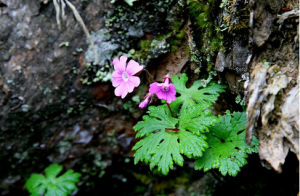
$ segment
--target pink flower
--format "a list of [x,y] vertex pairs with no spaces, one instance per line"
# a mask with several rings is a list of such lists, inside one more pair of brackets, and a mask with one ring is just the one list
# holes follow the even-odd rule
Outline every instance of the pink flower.
[[151,100],[153,96],[153,94],[149,93],[146,95],[144,102],[143,100],[139,105],[139,108],[142,109],[146,107],[148,104],[150,100],[151,102]]
[[153,94],[156,94],[159,99],[167,100],[165,101],[169,104],[176,99],[176,90],[174,85],[172,84],[170,84],[170,79],[167,75],[167,77],[165,77],[164,83],[158,83],[156,82],[151,84],[150,87],[149,92]]
[[115,71],[112,74],[112,85],[116,88],[114,92],[116,96],[121,96],[122,100],[128,93],[131,93],[135,87],[139,86],[140,82],[140,78],[134,75],[138,73],[142,70],[143,70],[143,66],[140,66],[136,61],[132,60],[130,60],[126,67],[127,57],[125,56],[121,56],[120,59],[116,58],[112,62],[114,66]]

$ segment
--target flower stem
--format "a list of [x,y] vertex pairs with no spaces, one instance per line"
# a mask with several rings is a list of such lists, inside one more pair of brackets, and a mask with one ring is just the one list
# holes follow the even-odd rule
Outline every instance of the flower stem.
[[181,131],[177,128],[166,128],[164,129],[168,131],[172,131],[176,132]]
[[172,117],[174,117],[174,115],[168,103],[167,104],[167,105]]

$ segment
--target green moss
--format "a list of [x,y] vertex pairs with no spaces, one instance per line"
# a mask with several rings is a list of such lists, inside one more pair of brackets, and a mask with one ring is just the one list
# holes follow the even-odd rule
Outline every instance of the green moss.
[[248,4],[241,1],[233,0],[222,0],[222,1],[219,7],[222,8],[222,20],[223,18],[222,25],[222,31],[234,31],[246,29],[248,28],[249,20],[249,15],[250,11],[247,5]]
[[145,40],[140,40],[138,46],[139,44],[139,50],[137,51],[135,56],[139,59],[145,59],[147,58],[147,54],[150,49],[151,44],[151,40],[147,39]]
[[185,34],[185,29],[180,29],[182,30],[177,30],[177,32],[174,37],[174,38],[170,40],[171,50],[173,52],[175,52],[182,44],[185,39],[186,33]]
[[213,0],[204,1],[200,0],[188,0],[187,2],[188,6],[188,10],[192,17],[192,22],[195,27],[196,31],[196,44],[200,49],[201,55],[200,53],[201,62],[206,63],[206,67],[207,71],[211,71],[213,67],[217,52],[224,49],[223,42],[223,37],[222,33],[214,22],[216,14],[218,10],[219,1]]

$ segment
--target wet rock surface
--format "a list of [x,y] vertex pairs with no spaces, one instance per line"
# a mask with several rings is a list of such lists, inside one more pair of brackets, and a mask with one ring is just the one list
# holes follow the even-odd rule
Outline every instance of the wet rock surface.
[[[95,107],[92,101],[92,88],[83,87],[80,83],[80,70],[84,69],[80,63],[81,55],[75,56],[71,54],[78,48],[86,48],[86,39],[83,35],[82,30],[73,16],[71,10],[66,10],[67,20],[63,21],[62,29],[59,30],[54,16],[55,12],[52,2],[43,1],[2,1],[5,6],[0,7],[1,34],[0,43],[0,84],[1,88],[0,99],[1,106],[0,118],[1,174],[1,190],[4,195],[19,191],[16,186],[22,187],[25,179],[34,171],[40,173],[51,161],[63,164],[67,163],[68,168],[81,164],[84,159],[92,159],[91,163],[82,167],[87,173],[96,168],[99,172],[110,164],[111,151],[117,146],[112,141],[108,141],[101,120],[105,117],[101,111]],[[105,7],[104,2],[98,1],[87,3],[76,1],[74,3],[85,19],[89,19],[87,25],[91,29],[100,27]],[[101,164],[94,164],[98,158]],[[90,145],[97,140],[97,145]],[[98,9],[87,9],[92,7],[98,7]],[[75,159],[80,156],[82,159]],[[102,150],[101,146],[106,146]]]

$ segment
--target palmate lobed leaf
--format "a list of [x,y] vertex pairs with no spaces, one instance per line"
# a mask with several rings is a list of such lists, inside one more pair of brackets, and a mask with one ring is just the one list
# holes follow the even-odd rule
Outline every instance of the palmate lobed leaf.
[[46,178],[54,177],[54,178],[62,171],[63,167],[61,165],[55,164],[51,164],[50,166],[45,169],[45,172]]
[[205,142],[206,138],[204,135],[195,135],[187,131],[181,131],[179,135],[178,136],[180,143],[180,152],[189,158],[193,158],[202,156],[203,152],[208,146],[206,140]]
[[135,145],[132,150],[136,150],[135,157],[135,165],[140,161],[150,162],[150,167],[151,169],[158,165],[158,170],[164,174],[168,173],[170,168],[173,169],[173,161],[180,165],[184,164],[183,163],[183,158],[180,154],[180,147],[178,142],[178,138],[175,133],[170,133],[164,129],[167,128],[175,128],[178,120],[172,117],[169,113],[168,109],[166,105],[149,107],[149,116],[144,116],[142,121],[140,121],[135,127],[134,125],[134,130],[138,132],[136,136],[137,138],[139,137],[146,136],[138,142]]
[[57,185],[61,188],[59,189],[63,189],[67,194],[71,194],[73,190],[76,190],[77,188],[75,184],[75,183],[79,182],[79,178],[81,177],[81,174],[73,171],[74,170],[69,170],[62,175],[57,178]]
[[55,195],[58,196],[63,196],[70,195],[73,191],[77,189],[75,183],[78,182],[81,175],[80,173],[77,173],[72,170],[69,170],[62,175],[58,177],[57,177],[62,170],[64,168],[60,165],[56,164],[51,164],[50,166],[45,169],[45,177],[41,174],[32,174],[28,180],[26,182],[25,186],[29,192],[33,195],[40,195],[51,196]]
[[180,145],[179,145],[177,133],[170,133],[164,132],[164,138],[163,142],[161,142],[153,152],[153,154],[150,161],[150,168],[152,169],[156,166],[158,166],[158,170],[162,172],[162,173],[166,175],[169,171],[169,169],[173,169],[173,162],[177,163],[178,165],[183,166],[183,158],[181,154],[180,153]]
[[132,149],[132,150],[136,150],[134,157],[134,161],[136,165],[139,161],[145,161],[147,164],[151,159],[151,157],[157,147],[164,139],[165,133],[165,131],[161,131],[161,132],[154,133],[142,139],[138,142],[136,143]]
[[244,130],[246,125],[246,117],[245,113],[236,112],[231,115],[230,112],[223,116],[220,116],[220,122],[211,127],[210,131],[207,135],[207,140],[209,147],[204,153],[195,163],[195,169],[207,171],[213,168],[218,168],[222,175],[228,174],[232,176],[236,176],[242,166],[243,166],[247,163],[246,158],[249,156],[247,155],[258,151],[258,140],[254,138],[251,146],[247,146],[245,139],[245,134]]
[[193,106],[196,104],[202,104],[208,107],[214,103],[217,99],[220,93],[224,92],[225,86],[211,82],[204,88],[200,88],[203,87],[202,82],[199,80],[194,82],[192,86],[189,88],[186,87],[186,82],[187,84],[188,79],[187,75],[184,73],[179,77],[175,75],[172,77],[172,81],[176,88],[176,92],[181,96],[177,96],[175,101],[173,101],[171,105],[176,110],[174,111],[178,111],[179,108],[182,104],[182,107],[188,107]]
[[153,131],[159,130],[163,131],[166,128],[175,128],[175,126],[178,122],[178,119],[174,118],[170,115],[170,111],[168,109],[166,105],[165,105],[161,107],[150,106],[147,113],[150,115],[148,116],[144,115],[143,117],[143,121],[138,122],[134,127],[134,130],[139,130],[136,136],[137,138],[149,135],[149,134],[153,133]]
[[212,125],[217,122],[218,119],[215,116],[211,115],[211,111],[207,110],[205,110],[207,105],[208,104],[198,104],[193,106],[187,107],[182,107],[180,112],[179,125],[179,129],[182,130],[188,130],[197,135],[199,135],[203,133],[208,131],[208,127]]
[[30,193],[36,193],[36,195],[41,195],[45,192],[46,186],[45,187],[46,178],[41,174],[32,174],[31,176],[26,182],[25,186]]
[[[174,163],[183,166],[183,155],[184,155],[190,158],[202,156],[203,151],[207,148],[206,137],[199,134],[205,132],[206,128],[216,121],[216,117],[211,117],[211,123],[204,120],[202,124],[200,119],[210,118],[211,114],[207,112],[200,111],[204,108],[202,106],[191,108],[185,108],[181,110],[183,113],[179,115],[179,120],[172,117],[168,110],[166,105],[156,107],[152,106],[149,110],[149,116],[145,116],[142,121],[133,128],[138,132],[136,137],[146,136],[134,145],[133,150],[136,150],[135,157],[135,163],[136,165],[139,161],[150,162],[150,168],[152,169],[157,166],[159,171],[165,175],[173,168]],[[176,132],[165,130],[165,128],[175,128],[178,121],[180,130]],[[155,122],[155,125],[151,124]]]

